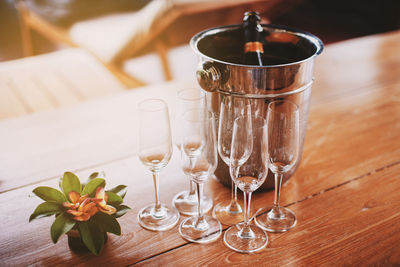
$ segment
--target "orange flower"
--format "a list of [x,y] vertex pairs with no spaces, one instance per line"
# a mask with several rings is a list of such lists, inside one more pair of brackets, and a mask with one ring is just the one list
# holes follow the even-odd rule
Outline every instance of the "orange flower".
[[103,187],[98,187],[96,191],[96,198],[95,202],[98,209],[98,210],[102,212],[110,215],[116,213],[116,209],[113,206],[107,205],[108,196],[105,192]]
[[99,211],[110,215],[115,213],[116,209],[113,206],[107,205],[108,196],[105,192],[103,187],[97,187],[96,194],[95,198],[89,198],[88,193],[82,196],[78,193],[74,191],[69,192],[68,197],[73,202],[62,202],[64,207],[68,208],[67,213],[68,213],[74,216],[73,219],[79,221],[87,221]]

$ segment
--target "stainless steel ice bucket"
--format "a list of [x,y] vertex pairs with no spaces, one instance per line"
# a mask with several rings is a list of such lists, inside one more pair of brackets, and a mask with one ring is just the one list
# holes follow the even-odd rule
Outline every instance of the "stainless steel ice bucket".
[[[300,155],[302,154],[308,116],[309,104],[313,80],[314,58],[323,51],[323,45],[320,39],[309,33],[273,25],[262,25],[265,32],[264,51],[268,61],[266,66],[251,66],[241,64],[241,57],[244,43],[241,25],[229,25],[203,31],[194,36],[191,41],[191,47],[198,54],[200,61],[197,73],[197,79],[199,84],[207,93],[208,108],[215,112],[218,119],[221,100],[225,97],[246,98],[251,102],[252,112],[260,114],[266,117],[268,103],[275,99],[287,99],[297,104],[300,109]],[[220,159],[215,174],[218,180],[229,187],[231,183],[228,168],[225,163]],[[261,188],[265,189],[274,187],[272,172],[270,172],[266,181]],[[284,182],[296,171],[299,161],[296,166],[284,176]]]

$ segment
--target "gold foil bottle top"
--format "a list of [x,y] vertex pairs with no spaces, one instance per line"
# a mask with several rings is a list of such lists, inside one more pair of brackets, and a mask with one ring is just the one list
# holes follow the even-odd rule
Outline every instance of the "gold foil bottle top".
[[262,43],[257,41],[258,42],[247,42],[244,47],[244,53],[253,52],[265,53],[264,52],[264,51]]

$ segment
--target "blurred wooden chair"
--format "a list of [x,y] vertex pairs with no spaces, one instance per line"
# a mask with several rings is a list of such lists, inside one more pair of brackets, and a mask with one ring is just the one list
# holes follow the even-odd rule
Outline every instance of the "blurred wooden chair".
[[[56,26],[28,8],[23,0],[18,0],[16,7],[20,15],[22,37],[24,54],[28,56],[33,53],[30,31],[34,30],[53,42],[66,44],[73,47],[83,47],[92,53],[119,79],[128,87],[136,87],[146,84],[123,71],[122,65],[125,60],[139,54],[151,45],[158,55],[161,63],[165,80],[172,80],[171,68],[168,58],[168,44],[160,36],[163,32],[180,18],[221,10],[230,10],[241,5],[244,9],[234,16],[240,20],[244,10],[255,4],[264,9],[270,9],[272,14],[279,14],[301,0],[292,0],[284,2],[283,0],[221,0],[217,1],[211,0],[153,0],[141,9],[135,12],[112,14],[91,19],[77,22],[67,29]],[[203,25],[206,20],[203,16]],[[193,27],[197,25],[188,25]]]
[[91,54],[81,48],[69,48],[41,55],[24,58],[0,63],[0,119],[8,118],[54,108],[72,105],[87,100],[124,91],[124,85],[113,75]]

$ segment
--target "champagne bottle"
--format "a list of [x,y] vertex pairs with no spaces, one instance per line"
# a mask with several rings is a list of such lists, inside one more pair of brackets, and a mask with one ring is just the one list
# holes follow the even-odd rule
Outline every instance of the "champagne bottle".
[[243,22],[244,40],[245,41],[244,48],[244,54],[243,63],[246,65],[256,65],[263,66],[262,56],[264,52],[263,48],[263,44],[261,40],[263,29],[260,23],[260,18],[258,13],[254,11],[249,11],[244,14]]

